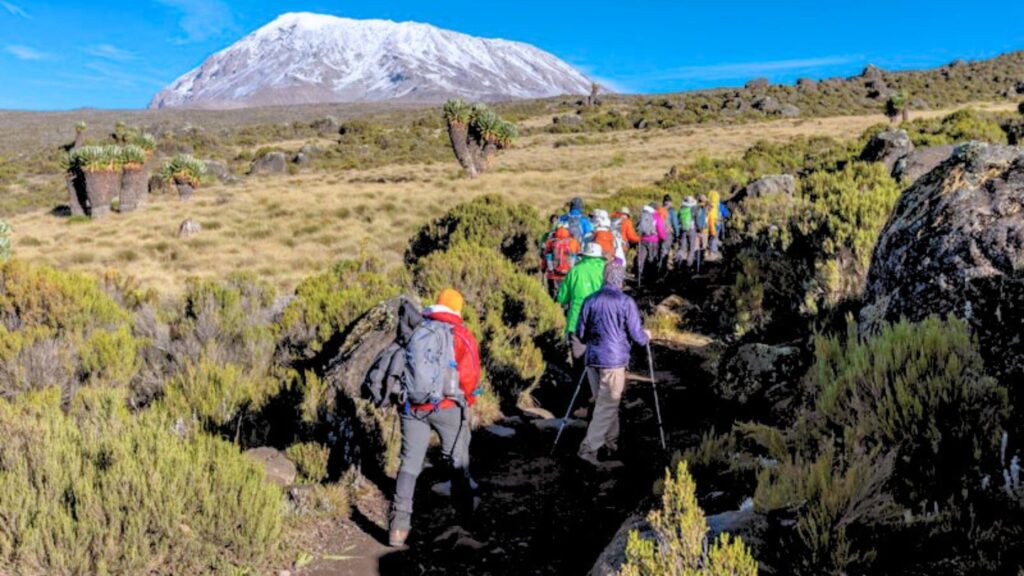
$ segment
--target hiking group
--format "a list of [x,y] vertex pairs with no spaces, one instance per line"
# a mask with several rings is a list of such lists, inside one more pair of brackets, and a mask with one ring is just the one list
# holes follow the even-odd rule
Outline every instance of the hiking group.
[[550,294],[564,305],[566,297],[562,290],[570,271],[578,264],[584,265],[587,258],[603,258],[606,262],[616,260],[628,269],[632,266],[638,288],[664,278],[670,269],[683,270],[692,274],[699,273],[705,259],[717,259],[726,219],[731,215],[716,190],[696,198],[689,196],[683,198],[678,209],[674,207],[671,195],[665,195],[660,203],[651,203],[642,207],[634,224],[631,209],[624,207],[610,215],[606,210],[595,209],[588,216],[584,211],[582,198],[574,198],[567,213],[552,218],[551,227],[541,240],[541,264]]
[[[667,195],[660,206],[644,206],[636,227],[626,207],[610,215],[601,209],[585,216],[581,199],[574,199],[567,214],[552,219],[552,229],[542,240],[542,267],[552,295],[566,308],[566,342],[571,352],[571,363],[579,379],[555,441],[556,445],[584,381],[588,380],[590,423],[576,454],[585,465],[603,468],[617,452],[619,443],[619,410],[633,346],[649,347],[651,333],[644,328],[636,301],[624,291],[629,263],[633,259],[638,285],[661,276],[671,265],[698,267],[706,252],[715,254],[722,231],[722,207],[716,192],[697,200],[687,197],[677,211]],[[439,437],[441,456],[450,475],[452,503],[465,525],[472,520],[475,484],[470,473],[471,413],[478,394],[481,371],[478,343],[461,318],[465,302],[461,293],[451,287],[440,292],[435,304],[420,311],[412,301],[404,300],[399,308],[396,340],[377,356],[364,382],[368,393],[378,407],[394,404],[400,409],[401,461],[395,482],[389,519],[389,545],[404,547],[411,529],[415,489],[434,432]],[[650,364],[652,386],[654,382],[653,361]]]

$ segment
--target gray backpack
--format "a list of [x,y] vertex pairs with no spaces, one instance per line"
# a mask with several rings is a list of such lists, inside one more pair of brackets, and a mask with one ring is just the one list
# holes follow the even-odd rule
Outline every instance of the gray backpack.
[[405,349],[405,368],[402,380],[402,388],[406,402],[415,405],[437,404],[446,399],[451,399],[461,404],[464,399],[458,380],[457,364],[454,358],[454,335],[452,326],[442,322],[425,319],[414,331]]
[[654,218],[654,214],[646,211],[642,211],[638,224],[637,231],[640,236],[651,236],[657,234],[657,227]]

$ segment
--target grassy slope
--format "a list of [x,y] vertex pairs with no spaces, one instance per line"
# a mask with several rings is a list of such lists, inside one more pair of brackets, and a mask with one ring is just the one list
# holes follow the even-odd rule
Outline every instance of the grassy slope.
[[[299,280],[341,258],[356,256],[363,250],[397,261],[411,234],[429,218],[437,216],[456,203],[479,194],[497,191],[549,211],[573,196],[595,197],[629,186],[649,184],[663,175],[671,165],[685,162],[700,154],[723,155],[741,152],[758,139],[780,141],[802,136],[825,135],[843,139],[859,136],[864,129],[885,119],[879,116],[852,116],[831,118],[781,120],[749,125],[689,127],[647,132],[630,130],[589,136],[590,145],[554,146],[567,137],[544,134],[525,137],[516,148],[496,158],[493,172],[473,182],[461,177],[455,163],[406,165],[332,173],[313,172],[289,176],[251,178],[239,186],[214,186],[201,190],[189,204],[170,196],[156,197],[140,211],[95,222],[72,223],[41,210],[12,218],[15,254],[21,258],[87,271],[118,270],[167,295],[179,292],[188,276],[219,277],[234,271],[253,271],[283,289],[292,289]],[[187,217],[201,222],[205,231],[190,240],[177,240],[177,227]]]

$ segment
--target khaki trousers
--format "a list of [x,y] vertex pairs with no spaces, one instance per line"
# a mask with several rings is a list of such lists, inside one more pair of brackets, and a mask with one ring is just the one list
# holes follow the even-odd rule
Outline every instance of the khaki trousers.
[[587,367],[587,374],[591,389],[596,399],[593,415],[584,440],[579,449],[579,454],[595,454],[603,446],[607,446],[611,449],[617,449],[618,438],[620,429],[619,420],[619,408],[625,385],[625,368],[605,368]]

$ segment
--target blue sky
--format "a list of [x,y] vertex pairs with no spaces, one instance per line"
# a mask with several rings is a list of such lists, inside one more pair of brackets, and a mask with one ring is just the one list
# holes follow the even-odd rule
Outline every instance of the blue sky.
[[977,59],[1024,47],[1024,1],[990,0],[984,3],[862,0],[858,2],[681,1],[571,2],[521,0],[512,2],[379,0],[361,1],[107,0],[78,1],[54,0],[0,0],[0,109],[143,108],[156,91],[222,48],[286,11],[313,11],[350,17],[421,21],[475,35],[522,40],[549,51],[622,92],[664,92],[712,86],[737,85],[757,76],[788,82],[802,76],[853,75],[869,62],[891,69],[937,66],[957,58]]

